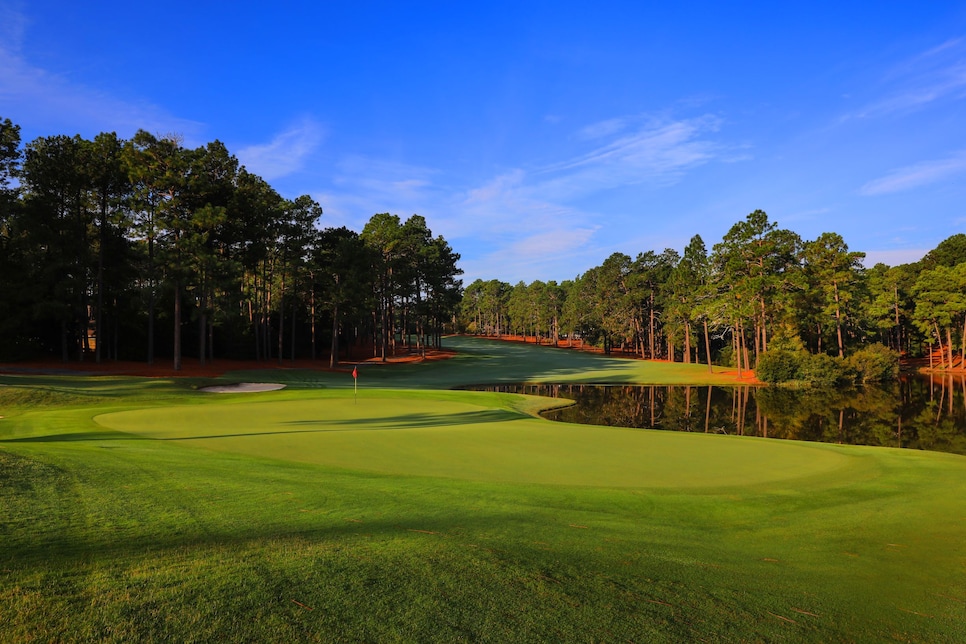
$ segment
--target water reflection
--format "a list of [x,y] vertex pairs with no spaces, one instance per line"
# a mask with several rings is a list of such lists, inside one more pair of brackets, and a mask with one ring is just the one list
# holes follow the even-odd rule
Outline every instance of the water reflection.
[[797,390],[780,388],[683,386],[512,385],[500,385],[472,388],[478,390],[529,394],[574,399],[575,405],[544,413],[549,419],[576,423],[769,437],[814,441],[922,449],[966,454],[966,377],[935,375],[931,377],[907,377],[887,387],[867,387],[843,390]]

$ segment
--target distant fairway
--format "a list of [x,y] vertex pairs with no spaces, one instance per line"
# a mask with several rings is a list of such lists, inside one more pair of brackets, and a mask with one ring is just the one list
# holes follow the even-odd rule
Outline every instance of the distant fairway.
[[[357,398],[349,374],[286,369],[230,373],[214,381],[77,376],[0,376],[0,641],[367,641],[390,642],[515,641],[684,641],[966,642],[966,457],[940,453],[562,424],[538,418],[535,410],[562,402],[521,395],[445,390],[474,382],[646,382],[727,379],[698,366],[649,363],[459,338],[448,341],[463,351],[455,360],[400,366],[363,365]],[[280,382],[285,390],[260,393],[204,394],[202,386],[237,382]]]

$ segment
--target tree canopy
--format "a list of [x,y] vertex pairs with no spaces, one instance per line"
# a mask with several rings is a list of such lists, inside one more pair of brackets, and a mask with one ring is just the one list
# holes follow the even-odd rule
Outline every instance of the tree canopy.
[[[606,352],[617,350],[647,358],[693,362],[714,360],[743,370],[756,368],[776,337],[784,338],[781,350],[787,352],[787,343],[816,355],[830,354],[842,360],[878,344],[910,356],[942,355],[939,365],[950,369],[954,364],[954,346],[966,351],[966,284],[961,273],[966,270],[966,235],[952,235],[917,263],[891,267],[880,264],[868,269],[863,265],[864,253],[850,250],[841,235],[828,231],[809,241],[771,221],[766,213],[757,209],[733,225],[709,253],[701,235],[695,235],[681,255],[673,249],[641,251],[635,260],[617,252],[571,281],[512,285],[493,280],[477,280],[468,286],[460,310],[464,330],[491,336],[510,333],[557,341],[558,334],[596,345]],[[554,298],[535,296],[546,288],[553,283]]]
[[64,360],[142,359],[153,363],[156,354],[170,357],[178,370],[185,354],[194,353],[201,363],[220,357],[274,359],[317,358],[319,344],[330,348],[330,364],[337,364],[340,352],[354,346],[386,356],[387,349],[436,347],[462,296],[458,256],[441,236],[434,237],[423,217],[414,215],[402,223],[397,215],[375,214],[361,234],[342,228],[319,228],[324,210],[309,194],[286,200],[260,177],[246,170],[219,140],[190,150],[175,136],[158,136],[140,130],[128,141],[106,132],[90,140],[62,135],[40,137],[22,147],[17,126],[7,119],[0,120],[0,326],[4,339],[0,353],[5,358],[57,356]]

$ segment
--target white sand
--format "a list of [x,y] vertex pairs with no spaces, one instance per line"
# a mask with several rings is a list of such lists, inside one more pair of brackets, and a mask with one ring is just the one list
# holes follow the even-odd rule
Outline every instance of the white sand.
[[212,386],[203,388],[199,390],[211,393],[238,393],[261,392],[278,390],[284,388],[285,384],[267,383],[237,383],[239,384]]

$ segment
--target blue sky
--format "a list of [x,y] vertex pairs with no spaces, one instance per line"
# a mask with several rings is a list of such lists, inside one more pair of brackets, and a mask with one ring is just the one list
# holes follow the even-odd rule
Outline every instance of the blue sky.
[[697,232],[710,249],[734,223],[756,208],[809,240],[828,230],[842,234],[851,249],[868,253],[866,264],[914,261],[945,238],[966,229],[966,5],[962,2],[810,2],[789,9],[788,3],[454,2],[67,2],[0,0],[0,115],[21,125],[24,141],[51,134],[96,135],[100,131],[178,133],[190,147],[219,138],[251,170],[263,176],[287,198],[309,193],[324,207],[323,225],[360,229],[373,213],[419,214],[461,254],[465,280],[497,278],[508,282],[572,278],[615,253],[682,248]]

